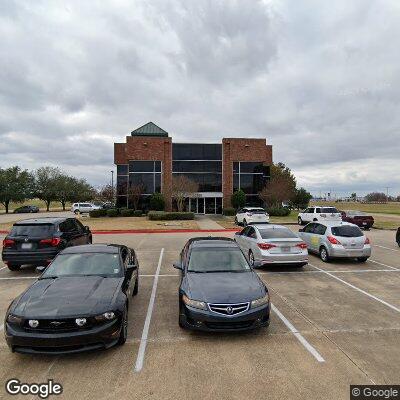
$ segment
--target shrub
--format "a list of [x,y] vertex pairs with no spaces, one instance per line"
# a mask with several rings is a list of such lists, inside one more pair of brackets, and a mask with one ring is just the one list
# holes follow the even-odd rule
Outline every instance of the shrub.
[[120,215],[123,217],[130,217],[134,216],[134,212],[136,212],[132,209],[120,209]]
[[150,210],[163,211],[165,207],[165,202],[164,197],[161,193],[155,192],[150,198],[149,204],[149,208]]
[[133,216],[136,217],[141,217],[143,213],[142,210],[136,210],[133,212]]
[[111,209],[107,210],[107,216],[110,217],[117,217],[119,214],[119,210],[117,209]]
[[244,207],[246,203],[246,196],[243,190],[238,190],[232,194],[231,199],[232,206],[236,209],[238,209]]
[[99,210],[93,210],[89,212],[89,216],[92,218],[96,218],[103,217],[107,216],[107,210],[101,209],[97,209]]
[[285,207],[272,207],[266,210],[270,216],[280,216],[280,217],[289,215],[291,211],[289,208]]
[[151,211],[147,214],[149,219],[150,220],[193,220],[194,218],[194,213],[190,212],[171,212],[155,211]]
[[223,215],[228,216],[234,216],[236,214],[236,210],[234,208],[230,207],[231,208],[224,208],[223,211]]

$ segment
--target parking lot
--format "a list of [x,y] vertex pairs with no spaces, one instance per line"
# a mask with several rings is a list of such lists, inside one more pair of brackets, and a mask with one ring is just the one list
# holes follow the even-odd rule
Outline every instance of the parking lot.
[[[277,399],[301,398],[320,399],[348,399],[350,384],[394,384],[400,381],[399,361],[400,357],[400,250],[394,242],[394,231],[367,231],[373,245],[372,258],[365,263],[346,261],[336,261],[326,264],[310,254],[310,264],[301,270],[287,267],[264,268],[257,270],[270,290],[273,305],[270,328],[251,333],[229,334],[209,334],[184,331],[178,327],[178,298],[179,272],[171,267],[187,239],[202,234],[184,233],[95,235],[94,241],[120,243],[128,245],[137,251],[140,265],[140,294],[131,301],[129,312],[129,332],[127,344],[100,352],[63,356],[34,356],[14,354],[9,351],[2,334],[0,340],[0,358],[1,396],[6,397],[4,382],[11,378],[17,378],[24,382],[42,382],[53,379],[63,385],[64,391],[60,398],[74,399],[106,399],[119,397],[136,399],[258,399],[262,398]],[[8,304],[32,282],[37,274],[32,267],[12,273],[0,262],[0,316],[2,320]],[[224,236],[233,237],[233,233],[225,232]]]

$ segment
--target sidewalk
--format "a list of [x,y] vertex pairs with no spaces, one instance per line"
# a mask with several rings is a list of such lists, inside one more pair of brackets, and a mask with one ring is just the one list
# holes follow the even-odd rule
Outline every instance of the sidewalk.
[[195,217],[195,221],[196,221],[199,227],[199,229],[204,230],[220,230],[225,228],[220,225],[209,217],[204,215],[196,215]]

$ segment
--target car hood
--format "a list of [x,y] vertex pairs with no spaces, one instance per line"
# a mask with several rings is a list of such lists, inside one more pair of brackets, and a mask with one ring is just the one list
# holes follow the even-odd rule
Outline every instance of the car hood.
[[106,278],[95,276],[91,277],[65,277],[54,279],[44,279],[36,281],[18,300],[11,312],[21,317],[42,318],[66,317],[70,316],[95,314],[104,312],[112,308],[119,287],[122,283],[122,278]]
[[265,295],[265,287],[255,272],[251,271],[252,272],[234,273],[189,273],[185,276],[187,288],[186,289],[187,294],[191,299],[203,301],[210,303],[235,303],[252,301]]

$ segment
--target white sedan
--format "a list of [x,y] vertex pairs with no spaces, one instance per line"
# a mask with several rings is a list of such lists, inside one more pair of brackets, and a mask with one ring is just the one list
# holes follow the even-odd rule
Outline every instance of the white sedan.
[[269,223],[269,215],[263,208],[259,207],[245,207],[237,211],[235,218],[235,224],[240,225],[246,226],[251,223]]

